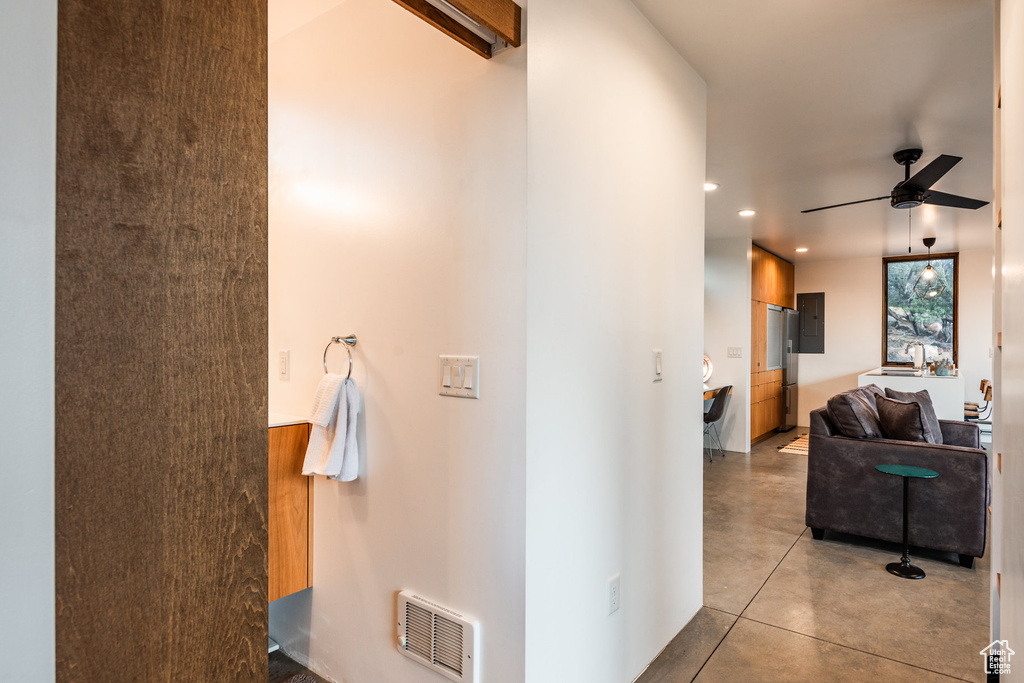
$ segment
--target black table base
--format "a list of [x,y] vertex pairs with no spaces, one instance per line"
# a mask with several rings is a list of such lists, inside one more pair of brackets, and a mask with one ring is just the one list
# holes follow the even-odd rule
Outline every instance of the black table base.
[[909,539],[908,529],[909,525],[908,506],[909,477],[903,477],[903,535],[904,551],[900,562],[894,562],[886,565],[886,570],[890,573],[896,576],[909,579],[920,579],[925,578],[926,574],[922,569],[911,564],[909,553]]
[[920,579],[925,578],[926,574],[922,569],[911,564],[908,556],[905,554],[900,562],[894,562],[886,565],[886,570],[893,575],[910,579]]

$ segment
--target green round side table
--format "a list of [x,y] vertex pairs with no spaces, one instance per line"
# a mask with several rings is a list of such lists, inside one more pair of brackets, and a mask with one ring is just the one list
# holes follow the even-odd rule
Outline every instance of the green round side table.
[[930,479],[939,477],[939,473],[929,469],[912,466],[889,464],[875,466],[878,471],[903,478],[903,537],[904,551],[900,561],[887,564],[886,569],[890,574],[909,579],[923,579],[926,575],[923,570],[911,564],[909,553],[909,535],[908,496],[910,478]]

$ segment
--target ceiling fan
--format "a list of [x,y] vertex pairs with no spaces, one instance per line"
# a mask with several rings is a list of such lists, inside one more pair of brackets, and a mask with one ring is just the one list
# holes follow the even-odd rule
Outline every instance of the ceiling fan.
[[931,190],[931,186],[935,183],[958,163],[963,157],[942,154],[911,177],[909,166],[919,160],[923,150],[916,148],[899,150],[893,154],[894,160],[905,168],[905,179],[894,187],[889,195],[805,210],[800,213],[808,213],[850,205],[890,199],[892,207],[900,209],[910,209],[924,204],[928,204],[975,210],[988,204],[988,202]]

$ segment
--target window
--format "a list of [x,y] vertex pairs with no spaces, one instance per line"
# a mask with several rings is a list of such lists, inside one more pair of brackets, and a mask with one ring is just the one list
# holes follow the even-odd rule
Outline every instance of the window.
[[884,319],[883,340],[883,365],[911,365],[913,361],[913,349],[910,345],[918,342],[924,345],[926,361],[930,363],[942,359],[957,364],[957,319],[958,253],[941,253],[930,257],[918,255],[883,258],[883,315]]

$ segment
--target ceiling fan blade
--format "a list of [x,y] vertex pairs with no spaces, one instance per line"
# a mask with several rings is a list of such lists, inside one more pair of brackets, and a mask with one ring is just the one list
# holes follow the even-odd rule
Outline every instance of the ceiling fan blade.
[[928,189],[960,161],[962,157],[942,154],[902,184],[908,184],[913,185],[925,190]]
[[800,211],[804,214],[823,210],[846,206],[863,203],[877,201],[885,199],[890,199],[890,195],[886,195],[884,196],[839,204],[822,207]]
[[927,191],[924,203],[928,204],[975,210],[989,204],[987,202],[969,198],[935,191]]

